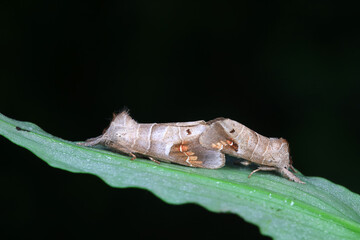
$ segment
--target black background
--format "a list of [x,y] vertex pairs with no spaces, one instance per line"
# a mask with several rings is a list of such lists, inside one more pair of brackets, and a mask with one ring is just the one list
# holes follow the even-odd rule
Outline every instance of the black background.
[[[286,1],[223,1],[215,3],[202,1],[0,1],[0,67],[1,87],[0,102],[1,112],[10,117],[35,123],[51,134],[70,140],[81,140],[99,135],[108,124],[113,112],[128,107],[132,116],[139,122],[163,122],[207,120],[222,116],[237,120],[265,136],[284,137],[290,142],[295,167],[308,176],[321,176],[360,194],[359,176],[359,103],[360,55],[359,7],[342,1],[304,1],[293,3]],[[29,152],[1,137],[2,164],[0,176],[2,217],[8,234],[62,239],[77,236],[110,236],[117,240],[125,236],[193,239],[197,237],[260,238],[258,228],[231,214],[213,214],[196,205],[189,204],[178,206],[166,204],[149,192],[138,189],[113,189],[94,176],[82,174],[75,174],[52,168]]]

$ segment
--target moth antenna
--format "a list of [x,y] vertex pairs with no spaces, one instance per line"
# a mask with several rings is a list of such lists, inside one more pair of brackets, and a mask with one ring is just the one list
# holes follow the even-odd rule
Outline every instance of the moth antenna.
[[295,173],[297,173],[297,172],[293,166],[293,159],[292,159],[290,146],[288,147],[289,155],[289,166],[291,170]]
[[293,166],[293,161],[291,156],[289,157],[290,161],[290,165],[289,166],[291,170],[295,173],[297,172]]

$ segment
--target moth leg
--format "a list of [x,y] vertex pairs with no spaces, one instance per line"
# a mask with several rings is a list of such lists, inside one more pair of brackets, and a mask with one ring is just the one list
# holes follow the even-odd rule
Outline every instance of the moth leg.
[[125,153],[129,155],[131,158],[132,156],[131,160],[135,160],[136,159],[136,155],[129,149],[117,143],[110,141],[112,142],[108,141],[110,142],[104,142],[106,143],[104,144],[113,150],[120,153]]
[[136,159],[137,158],[135,154],[126,148],[120,147],[122,148],[118,147],[114,148],[113,147],[111,148],[117,152],[121,153],[125,153],[129,155],[131,158],[130,160],[132,161]]
[[158,164],[160,164],[160,161],[157,160],[149,156],[148,158],[152,161]]
[[234,159],[233,162],[233,164],[238,165],[248,166],[252,163],[251,162],[246,160],[240,159]]
[[293,166],[292,164],[293,164],[292,158],[290,155],[290,162],[289,166],[291,170],[295,173],[297,173],[297,172]]
[[291,165],[290,164],[290,168],[294,173],[298,173],[297,172],[293,166]]
[[136,155],[127,149],[125,148],[120,148],[122,149],[118,148],[112,148],[112,150],[118,153],[124,153],[128,154],[131,158],[130,160],[132,161],[136,159],[137,158]]
[[249,161],[243,160],[245,161],[240,161],[241,164],[245,166],[247,166],[251,164],[251,162]]
[[136,159],[136,155],[131,152],[127,153],[133,158],[129,159],[132,160],[132,161]]
[[267,167],[261,166],[251,172],[248,177],[249,178],[255,173],[259,171],[277,171],[278,169],[274,167]]
[[287,169],[285,168],[280,168],[282,169],[278,169],[278,170],[282,176],[288,179],[288,180],[303,184],[304,184],[306,183],[300,180],[300,179]]

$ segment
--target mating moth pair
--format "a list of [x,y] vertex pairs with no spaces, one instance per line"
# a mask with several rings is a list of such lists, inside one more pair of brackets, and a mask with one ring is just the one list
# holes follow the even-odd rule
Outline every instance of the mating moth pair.
[[223,167],[225,163],[225,154],[243,159],[242,164],[247,165],[254,163],[260,166],[249,175],[249,176],[258,171],[276,171],[289,180],[300,183],[304,183],[288,169],[294,170],[289,152],[289,146],[286,140],[281,138],[268,138],[261,135],[241,124],[230,119],[222,118],[218,118],[208,122],[202,121],[171,123],[164,123],[140,124],[130,117],[127,111],[124,111],[119,114],[115,115],[109,127],[105,130],[103,134],[97,137],[89,139],[79,144],[85,146],[93,146],[99,144],[104,145],[116,151],[129,154],[134,159],[139,155],[145,156],[154,161],[172,162],[187,166],[214,169]]

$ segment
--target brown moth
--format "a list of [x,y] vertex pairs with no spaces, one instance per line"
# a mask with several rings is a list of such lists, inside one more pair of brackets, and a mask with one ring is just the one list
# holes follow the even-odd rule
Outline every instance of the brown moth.
[[250,173],[249,178],[254,173],[261,170],[266,171],[276,171],[289,180],[299,183],[304,183],[289,170],[289,168],[295,172],[295,169],[293,168],[291,158],[289,152],[289,144],[284,138],[268,138],[261,135],[241,124],[230,119],[223,118],[219,118],[208,122],[209,128],[201,135],[199,140],[201,145],[209,149],[214,149],[225,154],[244,159],[241,163],[245,165],[252,163],[259,165],[258,168]]
[[135,154],[146,156],[153,161],[160,163],[157,161],[172,162],[187,166],[213,169],[222,167],[225,163],[225,158],[224,154],[214,150],[205,148],[199,144],[199,137],[204,131],[208,127],[205,121],[199,121],[179,123],[164,123],[140,124],[130,117],[127,111],[124,111],[119,114],[114,116],[110,126],[105,130],[103,134],[97,137],[89,139],[84,142],[79,144],[85,146],[93,146],[99,144],[104,145],[116,151],[129,154],[133,159],[137,158]]

